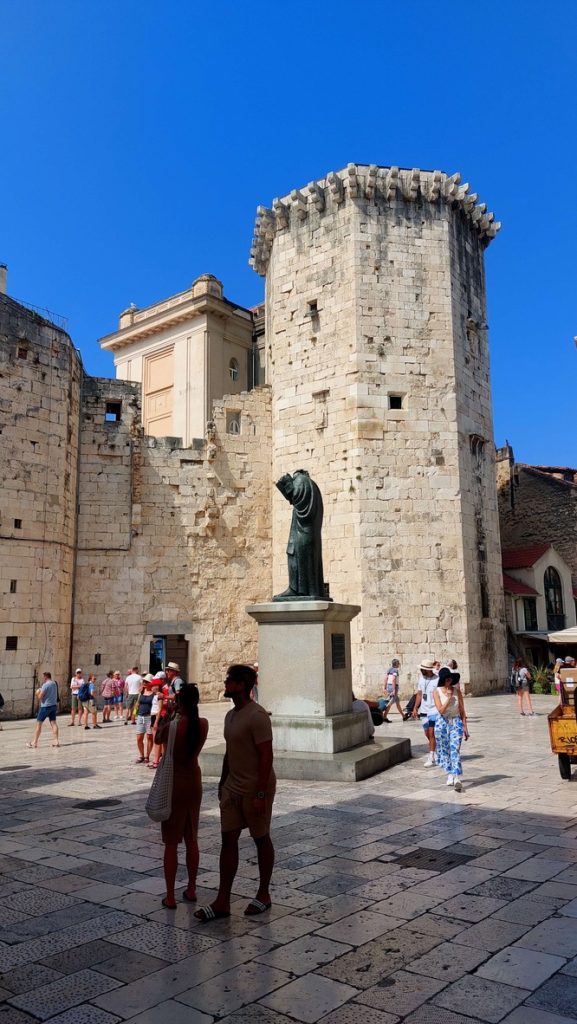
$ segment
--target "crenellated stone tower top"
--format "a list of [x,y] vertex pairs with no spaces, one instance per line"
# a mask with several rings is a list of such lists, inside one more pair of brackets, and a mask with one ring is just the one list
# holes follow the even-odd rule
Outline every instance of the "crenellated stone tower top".
[[310,183],[302,189],[294,189],[288,195],[273,200],[272,209],[262,206],[257,207],[254,237],[249,261],[259,275],[265,275],[274,237],[277,232],[288,228],[292,218],[304,222],[312,209],[322,214],[328,207],[340,208],[348,199],[374,200],[379,197],[391,204],[403,202],[413,203],[419,200],[460,209],[469,220],[485,246],[494,238],[501,227],[501,222],[495,221],[493,212],[487,212],[487,205],[478,201],[478,194],[470,191],[469,183],[461,184],[461,173],[450,175],[438,170],[431,171],[349,163],[342,171],[328,173],[325,178]]
[[[352,630],[355,692],[375,696],[380,690],[384,669],[393,656],[402,659],[405,687],[415,683],[418,665],[423,658],[458,659],[465,683],[477,688],[499,687],[506,673],[504,629],[485,295],[484,251],[501,226],[458,174],[349,163],[347,167],[273,201],[271,210],[259,206],[250,263],[266,280],[266,367],[272,390],[272,479],[300,467],[308,469],[321,488],[325,501],[324,561],[333,599],[363,606]],[[273,593],[284,586],[286,516],[281,497],[273,496]]]

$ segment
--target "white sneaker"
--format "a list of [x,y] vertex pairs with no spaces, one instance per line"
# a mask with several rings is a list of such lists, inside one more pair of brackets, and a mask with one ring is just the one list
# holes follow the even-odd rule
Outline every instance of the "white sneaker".
[[454,778],[452,774],[449,774],[447,777],[446,784],[448,787],[452,787],[454,784]]
[[424,766],[426,767],[430,767],[434,766],[436,762],[434,754],[431,753],[424,762]]
[[454,782],[454,790],[458,792],[462,792],[462,784],[459,778],[457,777]]

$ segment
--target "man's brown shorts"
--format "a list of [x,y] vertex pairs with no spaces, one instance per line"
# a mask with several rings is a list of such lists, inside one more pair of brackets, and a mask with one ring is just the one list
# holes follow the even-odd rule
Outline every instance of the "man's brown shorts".
[[267,792],[265,799],[265,813],[261,815],[257,814],[254,808],[254,795],[248,796],[231,792],[225,786],[222,790],[222,795],[220,803],[221,829],[222,833],[240,829],[248,828],[252,839],[258,839],[269,834],[275,791]]

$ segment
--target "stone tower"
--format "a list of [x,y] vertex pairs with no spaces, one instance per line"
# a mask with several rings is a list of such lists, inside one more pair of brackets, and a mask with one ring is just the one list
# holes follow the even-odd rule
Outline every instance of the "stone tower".
[[[421,659],[457,657],[466,684],[476,691],[502,685],[505,675],[505,640],[485,303],[484,250],[500,226],[457,174],[352,164],[273,202],[272,209],[258,207],[251,263],[266,280],[267,380],[272,386],[272,461],[274,478],[301,467],[308,469],[322,489],[325,505],[324,548],[325,574],[335,600],[361,604],[363,613],[353,622],[353,684],[363,694],[378,692],[386,665],[393,655],[402,658],[404,690],[414,684]],[[273,497],[273,591],[286,586],[287,512],[281,495]]]
[[2,506],[0,517],[0,687],[8,715],[27,715],[33,708],[35,687],[42,681],[42,670],[50,670],[61,685],[61,694],[65,698],[71,659],[74,562],[75,558],[79,423],[83,371],[81,360],[67,333],[56,323],[0,293],[0,481],[2,488]]

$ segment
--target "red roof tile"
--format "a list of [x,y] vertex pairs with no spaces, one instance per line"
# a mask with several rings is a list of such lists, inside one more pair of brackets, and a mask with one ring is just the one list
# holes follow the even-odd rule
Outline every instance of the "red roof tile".
[[551,546],[548,542],[516,549],[502,551],[502,563],[503,569],[514,569],[525,568],[533,566]]
[[512,577],[505,573],[503,573],[503,584],[505,592],[518,595],[529,596],[537,596],[538,592],[526,584]]

